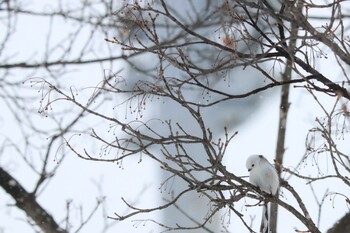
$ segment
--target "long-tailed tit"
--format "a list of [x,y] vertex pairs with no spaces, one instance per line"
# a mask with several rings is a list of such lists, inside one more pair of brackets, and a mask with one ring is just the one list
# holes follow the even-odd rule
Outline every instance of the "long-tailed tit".
[[[246,162],[246,166],[250,174],[249,179],[250,183],[256,186],[261,190],[272,195],[276,195],[279,187],[279,178],[275,168],[273,167],[263,155],[252,155],[248,157]],[[263,213],[261,225],[260,232],[266,233],[270,232],[269,220],[270,212],[266,202],[265,201],[263,208]]]

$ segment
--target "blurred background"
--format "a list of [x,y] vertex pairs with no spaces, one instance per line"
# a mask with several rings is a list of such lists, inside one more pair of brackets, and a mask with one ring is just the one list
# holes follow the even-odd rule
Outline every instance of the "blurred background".
[[[170,175],[159,168],[159,164],[144,156],[133,156],[118,162],[107,162],[102,160],[119,156],[91,140],[92,128],[100,135],[113,138],[119,135],[118,128],[95,116],[58,100],[64,97],[53,91],[47,92],[47,82],[74,96],[76,101],[106,115],[129,121],[143,120],[157,131],[165,134],[167,130],[161,122],[171,119],[181,125],[189,132],[198,135],[200,131],[186,111],[173,101],[153,98],[140,107],[137,102],[132,100],[130,93],[99,92],[107,87],[104,80],[127,89],[137,86],[140,82],[153,82],[159,74],[158,55],[144,52],[136,55],[105,39],[112,41],[114,36],[128,42],[129,34],[135,33],[140,41],[148,41],[130,20],[125,7],[126,1],[67,1],[47,2],[38,1],[1,1],[0,6],[1,23],[0,28],[0,108],[2,113],[0,117],[0,166],[14,177],[27,191],[35,194],[37,202],[52,215],[58,224],[70,232],[159,232],[163,229],[149,220],[159,221],[171,226],[192,224],[203,221],[211,207],[206,199],[197,194],[187,195],[178,202],[178,206],[139,215],[123,221],[117,221],[107,218],[130,213],[130,210],[123,200],[139,208],[154,208],[185,188],[187,184],[175,179],[165,185],[161,185]],[[205,123],[212,131],[215,138],[223,137],[225,126],[229,132],[239,131],[228,147],[223,162],[228,171],[239,176],[248,176],[245,166],[246,157],[252,154],[264,154],[272,163],[275,156],[279,117],[280,91],[278,87],[248,97],[225,101],[203,109],[202,116]],[[288,117],[284,166],[291,169],[298,167],[298,171],[306,175],[315,175],[314,163],[312,159],[303,160],[306,152],[306,137],[310,129],[317,126],[315,119],[324,115],[323,109],[315,103],[315,99],[307,90],[296,85],[291,88],[289,100],[291,104]],[[261,71],[232,62],[235,58],[227,52],[219,52],[205,45],[199,45],[185,52],[198,67],[214,67],[219,61],[232,61],[222,71],[204,75],[211,87],[239,95],[266,84],[266,78],[261,77]],[[199,24],[195,31],[204,37],[225,46],[225,36],[240,38],[240,33],[225,23],[229,16],[219,7],[222,3],[211,1],[187,1],[183,0],[170,3],[169,8],[182,22]],[[319,227],[323,233],[332,226],[348,209],[341,198],[321,199],[331,190],[341,193],[346,191],[346,187],[337,181],[325,185],[316,183],[312,188],[305,188],[305,181],[286,174],[281,174],[301,195],[315,221],[319,220]],[[14,206],[14,199],[0,188],[0,232],[38,232],[38,228],[26,214]],[[208,227],[207,232],[247,232],[241,221],[222,212],[215,215]],[[341,77],[343,70],[333,68],[338,61],[321,53],[315,66],[325,77]],[[193,102],[206,104],[220,100],[220,96],[209,96],[199,88],[189,88],[182,93]],[[234,204],[256,230],[260,222],[260,208],[249,208],[244,201]],[[183,43],[188,42],[181,34],[182,28],[163,27],[158,30],[159,40],[170,40],[178,36]],[[94,153],[102,161],[92,161],[80,158],[65,146],[67,141],[77,148]],[[303,225],[286,211],[280,208],[278,222],[287,222],[291,228],[303,229]],[[279,81],[283,69],[271,61],[261,65],[261,70],[268,72]],[[236,45],[242,53],[262,52],[252,39],[250,43],[240,43]],[[330,160],[321,158],[317,162],[316,175],[332,173],[328,169]],[[188,148],[188,154],[198,155],[199,164],[208,164],[202,148],[195,146]],[[320,93],[317,97],[326,109],[332,109],[337,99]],[[185,80],[186,74],[183,70],[169,67],[166,71],[166,76]],[[343,134],[337,143],[349,154],[348,134]],[[142,7],[153,1],[139,1]],[[206,179],[206,175],[198,174],[199,179]],[[252,31],[250,35],[254,38],[260,37]],[[278,224],[278,230],[284,230],[283,224]],[[281,198],[290,198],[282,192]],[[157,152],[160,148],[154,147],[152,151]],[[191,213],[190,219],[184,212]],[[169,60],[163,64],[170,66]],[[193,232],[205,232],[201,229]]]

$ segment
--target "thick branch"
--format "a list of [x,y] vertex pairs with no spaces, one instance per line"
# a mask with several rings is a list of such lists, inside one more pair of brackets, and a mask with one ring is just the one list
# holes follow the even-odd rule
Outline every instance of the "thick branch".
[[[278,133],[276,151],[276,158],[275,156],[277,167],[277,171],[279,176],[281,176],[281,166],[283,163],[284,154],[285,150],[285,144],[287,124],[287,120],[290,103],[289,102],[289,85],[283,85],[281,91],[280,108],[280,112],[278,129]],[[295,54],[296,40],[298,33],[298,28],[296,24],[292,22],[291,29],[291,39],[289,45],[286,49],[288,49],[288,53],[294,55]],[[277,226],[278,206],[276,203],[272,203],[271,208],[271,216],[270,221],[271,229],[272,233],[277,233]],[[292,60],[287,60],[287,62],[284,73],[282,75],[282,81],[287,82],[291,80],[292,76],[292,67],[293,63]],[[280,34],[281,40],[284,46],[287,46],[285,42],[284,28],[281,21],[278,26]],[[282,15],[284,12],[284,6],[283,3],[280,12]],[[300,9],[303,6],[299,6]]]
[[67,231],[61,228],[56,222],[50,214],[44,209],[40,205],[36,200],[34,195],[25,190],[23,186],[13,177],[10,174],[0,167],[0,185],[16,202],[16,206],[24,211],[26,215],[30,217],[43,232],[48,233],[67,233]]
[[341,233],[350,232],[350,212],[346,213],[341,219],[334,224],[333,227],[328,230],[327,233]]

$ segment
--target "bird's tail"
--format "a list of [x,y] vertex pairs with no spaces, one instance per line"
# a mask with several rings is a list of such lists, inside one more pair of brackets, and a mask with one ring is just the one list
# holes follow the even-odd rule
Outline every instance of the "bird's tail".
[[269,207],[267,202],[264,202],[263,207],[262,215],[262,219],[260,228],[260,232],[263,233],[270,233],[269,217],[270,218],[269,210],[268,206]]

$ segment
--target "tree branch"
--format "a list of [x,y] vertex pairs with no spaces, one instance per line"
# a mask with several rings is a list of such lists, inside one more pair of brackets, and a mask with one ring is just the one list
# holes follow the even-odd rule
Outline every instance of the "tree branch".
[[31,218],[42,231],[46,233],[69,233],[60,227],[49,213],[38,203],[33,195],[24,189],[24,187],[13,177],[6,171],[0,167],[0,185],[5,191],[7,193],[16,201],[16,206],[25,212],[27,216]]
[[349,212],[346,214],[330,228],[327,232],[328,233],[341,233],[350,232],[350,212]]

